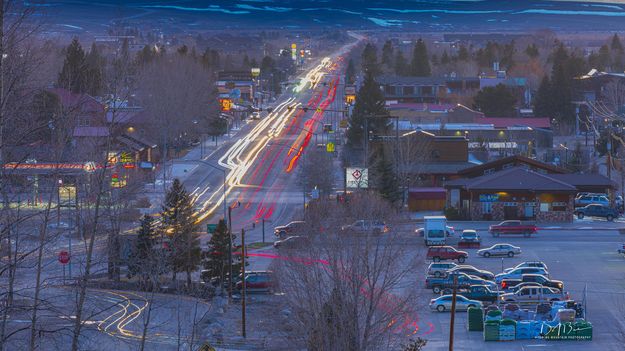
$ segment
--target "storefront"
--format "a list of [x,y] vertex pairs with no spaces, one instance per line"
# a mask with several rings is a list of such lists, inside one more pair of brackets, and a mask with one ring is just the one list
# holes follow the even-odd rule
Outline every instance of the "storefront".
[[473,220],[506,220],[510,219],[529,220],[540,222],[569,222],[573,220],[574,202],[575,195],[578,191],[575,186],[551,177],[551,175],[536,172],[523,167],[515,167],[474,178],[467,178],[451,181],[446,183],[448,206],[457,208],[465,212]]

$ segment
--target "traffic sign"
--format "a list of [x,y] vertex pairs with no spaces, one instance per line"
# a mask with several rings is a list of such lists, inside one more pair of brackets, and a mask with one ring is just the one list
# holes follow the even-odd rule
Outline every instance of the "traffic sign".
[[326,145],[326,150],[328,153],[332,153],[335,152],[335,144],[332,142],[328,142]]
[[70,262],[70,256],[69,253],[67,251],[63,250],[64,251],[60,251],[58,257],[59,262],[64,265]]

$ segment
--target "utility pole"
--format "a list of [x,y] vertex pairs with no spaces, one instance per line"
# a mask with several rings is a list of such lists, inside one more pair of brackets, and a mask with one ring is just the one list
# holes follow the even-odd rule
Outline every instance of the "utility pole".
[[231,215],[232,207],[228,206],[228,222],[229,244],[228,256],[229,264],[229,282],[228,297],[230,303],[232,300],[232,287],[233,289],[232,282],[233,278],[232,259],[232,228]]
[[262,242],[265,243],[265,218],[262,218]]
[[242,297],[241,301],[242,307],[242,334],[243,338],[246,338],[246,287],[245,264],[246,249],[245,244],[245,231],[243,228],[241,231],[241,239],[242,243],[241,250],[242,263],[241,267],[242,271]]
[[454,335],[455,312],[456,308],[457,283],[457,275],[454,275],[453,284],[452,300],[451,313],[450,322],[449,343],[449,351],[453,351]]

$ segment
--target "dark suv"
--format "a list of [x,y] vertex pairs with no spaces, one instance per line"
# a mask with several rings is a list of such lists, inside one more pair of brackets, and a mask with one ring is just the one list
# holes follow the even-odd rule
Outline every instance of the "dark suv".
[[468,256],[468,252],[456,250],[454,247],[448,246],[433,246],[428,248],[427,258],[432,260],[436,262],[443,260],[456,260],[460,263],[464,263]]
[[619,218],[619,214],[618,210],[603,205],[597,204],[591,204],[584,207],[576,208],[574,213],[579,219],[583,219],[586,216],[602,217],[608,219],[606,220],[611,221],[615,218]]

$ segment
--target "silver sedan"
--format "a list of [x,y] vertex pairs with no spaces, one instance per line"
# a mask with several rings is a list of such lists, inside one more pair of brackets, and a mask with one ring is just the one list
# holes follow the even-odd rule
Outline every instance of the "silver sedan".
[[483,249],[478,250],[477,253],[480,256],[486,257],[497,256],[504,256],[513,257],[517,255],[521,254],[521,248],[510,244],[501,243],[503,244],[496,244],[490,247]]

